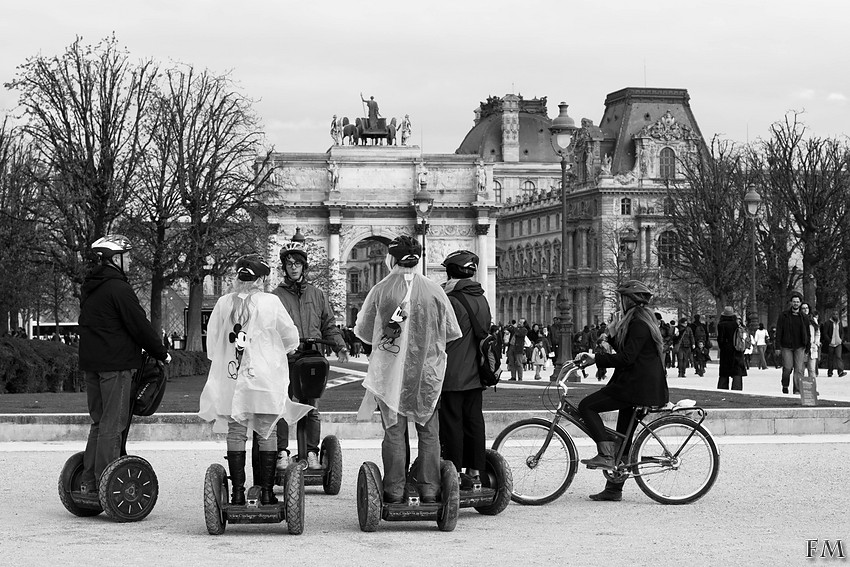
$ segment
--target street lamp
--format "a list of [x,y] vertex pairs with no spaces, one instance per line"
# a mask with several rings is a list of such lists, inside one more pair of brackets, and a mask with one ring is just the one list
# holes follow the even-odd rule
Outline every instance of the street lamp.
[[621,245],[626,253],[627,268],[630,280],[632,278],[633,264],[633,255],[636,250],[638,239],[633,228],[629,227],[625,233],[621,235]]
[[572,153],[571,146],[574,134],[577,130],[575,122],[567,113],[568,105],[562,101],[559,105],[559,115],[554,119],[549,127],[551,144],[554,150],[561,158],[561,230],[561,280],[560,291],[561,299],[557,306],[559,311],[559,321],[557,326],[559,337],[558,357],[554,365],[552,380],[556,378],[562,366],[572,358],[571,347],[571,340],[572,322],[570,314],[569,293],[566,270],[567,266],[567,242],[568,234],[566,221],[568,212],[567,205],[567,174],[568,166],[567,159]]
[[428,229],[428,219],[433,209],[434,199],[427,190],[427,181],[423,178],[419,181],[420,190],[414,194],[413,202],[419,222],[415,225],[415,232],[422,235],[422,253],[421,258],[423,275],[427,275],[426,256],[426,236]]
[[754,332],[757,326],[758,320],[758,314],[756,302],[756,221],[761,201],[761,197],[754,187],[750,186],[748,191],[743,199],[746,206],[748,216],[750,220],[751,228],[751,279],[749,324],[750,330]]

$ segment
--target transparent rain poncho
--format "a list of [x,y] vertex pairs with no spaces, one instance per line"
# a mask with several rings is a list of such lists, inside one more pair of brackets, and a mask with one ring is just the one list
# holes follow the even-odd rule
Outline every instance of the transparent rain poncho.
[[282,418],[292,425],[311,410],[310,406],[291,401],[288,396],[289,371],[286,353],[298,347],[299,339],[295,325],[278,298],[257,288],[255,282],[237,282],[235,291],[223,296],[217,301],[208,323],[207,334],[207,354],[211,362],[209,375],[201,395],[199,416],[206,421],[214,421],[213,432],[227,433],[229,420],[233,420],[256,432],[264,438],[268,438],[278,420]]
[[446,368],[446,343],[461,337],[461,331],[449,299],[439,285],[418,273],[418,268],[406,268],[395,266],[389,275],[370,290],[358,315],[353,333],[363,341],[372,345],[367,374],[363,384],[368,392],[363,406],[370,413],[374,406],[369,404],[371,395],[380,400],[389,408],[385,411],[381,405],[385,424],[388,428],[397,422],[397,414],[401,414],[420,424],[425,424],[432,415],[440,395]]

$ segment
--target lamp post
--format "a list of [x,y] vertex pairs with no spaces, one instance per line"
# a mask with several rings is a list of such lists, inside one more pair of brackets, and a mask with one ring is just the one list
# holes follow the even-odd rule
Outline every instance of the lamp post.
[[559,321],[557,326],[559,338],[558,356],[554,366],[552,380],[556,378],[561,367],[572,358],[571,345],[572,320],[570,314],[569,293],[566,270],[567,266],[567,242],[568,234],[566,221],[568,212],[567,201],[567,172],[568,168],[567,157],[572,155],[571,145],[576,129],[575,122],[567,113],[568,105],[562,101],[559,105],[559,115],[554,119],[549,127],[551,144],[554,150],[561,158],[561,266],[561,278],[560,293],[561,299],[558,303]]
[[761,201],[761,197],[754,187],[750,186],[749,190],[743,198],[747,211],[751,226],[751,284],[749,304],[750,308],[749,319],[749,327],[752,333],[757,328],[758,322],[758,313],[756,304],[756,221]]
[[638,240],[634,230],[630,226],[625,233],[621,235],[621,245],[626,253],[626,260],[629,279],[632,279],[633,275],[633,255],[637,246]]
[[426,236],[428,229],[428,219],[433,209],[434,199],[427,190],[427,182],[424,178],[419,180],[419,191],[414,195],[413,202],[418,220],[415,226],[415,232],[422,235],[422,256],[421,258],[423,275],[427,275],[426,248]]

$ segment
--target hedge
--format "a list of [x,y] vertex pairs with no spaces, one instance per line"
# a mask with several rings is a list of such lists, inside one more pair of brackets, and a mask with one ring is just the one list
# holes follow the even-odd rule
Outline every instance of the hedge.
[[[80,392],[85,389],[83,372],[78,369],[78,346],[57,342],[4,337],[0,341],[0,393]],[[166,374],[169,379],[209,373],[209,361],[204,352],[171,351],[172,361],[166,368]]]

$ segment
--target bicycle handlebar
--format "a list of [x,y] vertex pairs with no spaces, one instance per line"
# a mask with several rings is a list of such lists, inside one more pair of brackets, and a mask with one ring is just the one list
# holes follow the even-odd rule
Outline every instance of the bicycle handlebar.
[[305,344],[309,345],[318,344],[323,344],[331,346],[337,346],[335,341],[319,338],[304,338],[299,340],[299,344]]

